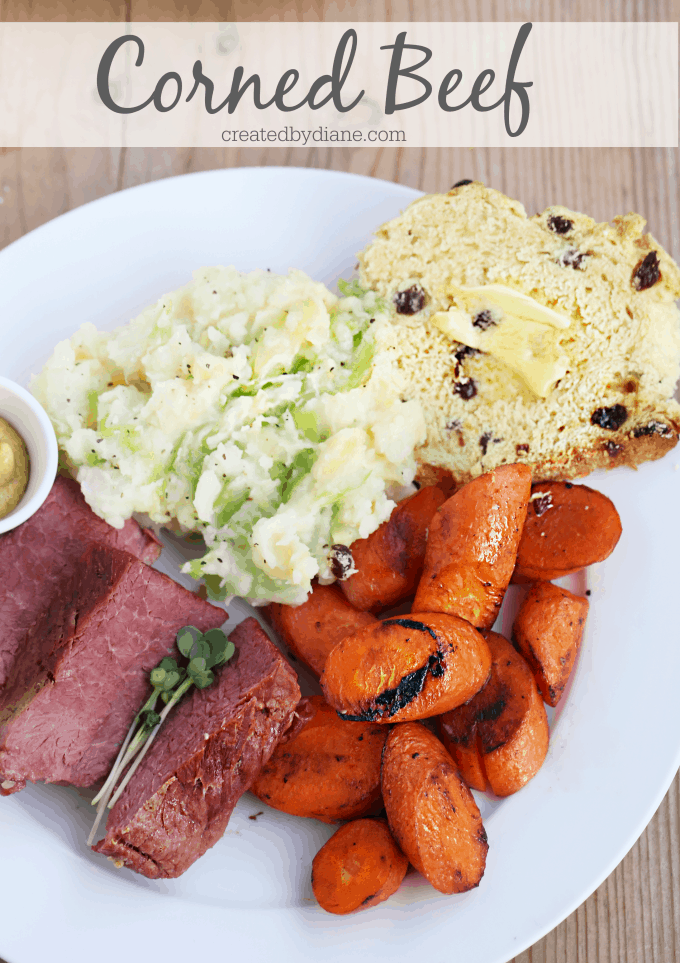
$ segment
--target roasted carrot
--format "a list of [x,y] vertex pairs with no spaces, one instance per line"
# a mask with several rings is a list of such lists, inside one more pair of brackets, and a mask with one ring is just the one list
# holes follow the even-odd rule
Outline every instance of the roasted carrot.
[[482,690],[467,704],[441,717],[439,721],[440,733],[464,776],[469,778],[472,788],[485,789],[485,784],[481,782],[482,773],[497,796],[507,796],[521,789],[539,770],[547,753],[549,734],[546,712],[530,668],[523,658],[506,639],[494,632],[485,632],[493,660],[490,678]]
[[574,594],[549,582],[536,582],[530,589],[519,610],[513,626],[514,637],[520,651],[531,667],[540,690],[546,703],[555,707],[561,697],[573,667],[580,646],[589,605],[588,599]]
[[321,682],[327,701],[347,718],[389,723],[435,716],[470,699],[484,685],[490,669],[490,657],[487,644],[481,634],[468,623],[456,616],[416,612],[406,616],[384,620],[342,640],[328,656]]
[[261,800],[274,808],[290,814],[318,819],[325,822],[352,819],[378,811],[380,807],[380,760],[387,733],[384,727],[369,723],[344,721],[326,704],[320,695],[301,700],[299,708],[300,722],[292,727],[288,738],[284,738],[251,787],[251,791]]
[[398,504],[387,521],[368,537],[352,543],[351,550],[356,573],[339,583],[346,598],[358,610],[376,612],[397,604],[414,593],[422,570],[425,554],[428,528],[435,512],[446,499],[443,493],[437,486],[428,486]]
[[403,723],[392,728],[383,753],[382,781],[383,796],[389,825],[398,844],[411,863],[438,890],[445,893],[459,893],[477,887],[484,873],[488,844],[478,807],[445,748],[433,734],[419,723]]
[[312,590],[306,601],[298,606],[273,603],[268,607],[268,613],[273,626],[294,655],[309,666],[320,677],[327,655],[335,645],[345,637],[376,622],[375,617],[366,612],[357,611],[345,598],[335,585],[324,586],[314,582]]
[[385,819],[357,819],[341,827],[316,854],[312,866],[312,888],[317,901],[324,910],[336,914],[345,914],[368,908],[386,900],[398,889],[407,871],[408,861],[396,844]]
[[470,708],[471,702],[441,716],[436,721],[441,740],[450,753],[468,787],[480,791],[486,791],[488,784],[479,742],[477,723],[477,707]]
[[414,608],[420,611],[443,612],[460,616],[478,628],[490,628],[495,620],[513,571],[520,537],[527,511],[531,474],[528,466],[516,464],[503,466],[473,480],[448,499],[435,515],[430,526],[423,573],[414,599]]
[[523,582],[541,580],[549,581],[575,572],[607,558],[618,543],[622,530],[619,516],[611,500],[601,493],[586,486],[563,482],[542,482],[533,486],[530,506],[519,545],[513,582]]

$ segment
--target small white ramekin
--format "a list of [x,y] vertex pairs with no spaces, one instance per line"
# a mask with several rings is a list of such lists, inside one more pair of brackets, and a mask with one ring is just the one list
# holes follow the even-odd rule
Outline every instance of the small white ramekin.
[[12,530],[32,516],[44,502],[55,480],[58,464],[58,447],[54,429],[44,409],[26,389],[8,379],[0,377],[0,414],[22,437],[27,447],[30,465],[28,486],[23,498],[13,511],[0,520],[0,534]]

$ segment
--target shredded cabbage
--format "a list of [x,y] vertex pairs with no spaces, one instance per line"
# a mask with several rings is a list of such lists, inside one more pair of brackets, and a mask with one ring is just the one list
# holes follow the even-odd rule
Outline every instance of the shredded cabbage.
[[204,578],[214,598],[241,595],[256,602],[273,601],[297,604],[305,599],[313,577],[331,582],[330,549],[336,542],[348,545],[379,527],[394,507],[386,492],[387,486],[409,484],[415,472],[413,448],[425,440],[424,422],[418,402],[401,400],[399,374],[385,357],[376,358],[376,330],[388,322],[389,307],[373,292],[365,291],[355,282],[339,282],[340,298],[298,270],[281,277],[262,270],[242,275],[234,267],[198,270],[192,283],[167,295],[128,324],[105,334],[86,323],[70,340],[60,343],[31,388],[49,413],[68,464],[94,511],[118,528],[136,511],[156,522],[203,535],[206,555],[184,566],[191,575]]

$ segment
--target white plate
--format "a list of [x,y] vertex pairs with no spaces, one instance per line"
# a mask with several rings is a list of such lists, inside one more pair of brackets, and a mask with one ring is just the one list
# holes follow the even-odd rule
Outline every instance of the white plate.
[[[588,482],[612,497],[622,517],[624,535],[612,558],[588,572],[592,604],[583,649],[566,702],[554,722],[547,763],[531,783],[512,798],[484,806],[490,847],[486,873],[478,890],[456,897],[441,896],[414,874],[391,900],[356,916],[337,919],[318,910],[310,890],[311,857],[332,830],[318,822],[289,817],[271,810],[250,820],[265,807],[248,794],[241,800],[222,841],[177,881],[151,882],[86,851],[85,841],[93,810],[74,790],[35,786],[0,802],[0,955],[11,963],[54,961],[113,963],[157,957],[173,963],[207,952],[234,959],[244,952],[255,960],[335,962],[369,958],[376,963],[417,956],[438,963],[502,963],[529,946],[574,910],[615,867],[649,821],[675,774],[680,756],[677,691],[680,663],[677,629],[680,455],[673,452],[662,462],[591,478]],[[107,197],[48,223],[0,253],[0,373],[25,384],[55,346],[87,319],[104,328],[122,323],[165,292],[185,283],[197,266],[234,263],[239,269],[297,267],[328,283],[352,274],[355,256],[375,229],[418,195],[412,189],[376,180],[326,171],[267,168],[216,171],[160,181]],[[173,570],[172,552],[166,551],[164,568]]]

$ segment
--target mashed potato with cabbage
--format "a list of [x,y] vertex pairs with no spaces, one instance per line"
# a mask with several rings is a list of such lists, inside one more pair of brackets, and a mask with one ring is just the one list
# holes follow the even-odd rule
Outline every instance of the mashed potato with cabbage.
[[425,440],[424,420],[418,402],[401,400],[399,373],[375,347],[388,320],[388,307],[377,295],[352,284],[343,285],[340,299],[299,270],[282,277],[261,270],[242,275],[233,267],[198,270],[192,283],[167,295],[128,324],[108,333],[86,324],[69,340],[60,343],[31,388],[50,416],[67,461],[93,511],[117,528],[136,511],[156,522],[203,534],[207,548],[205,556],[184,566],[195,577],[204,577],[213,597],[237,596],[295,604],[304,601],[313,577],[332,582],[332,546],[367,536],[388,517],[394,504],[386,494],[389,486],[410,484],[415,473],[414,447]]

